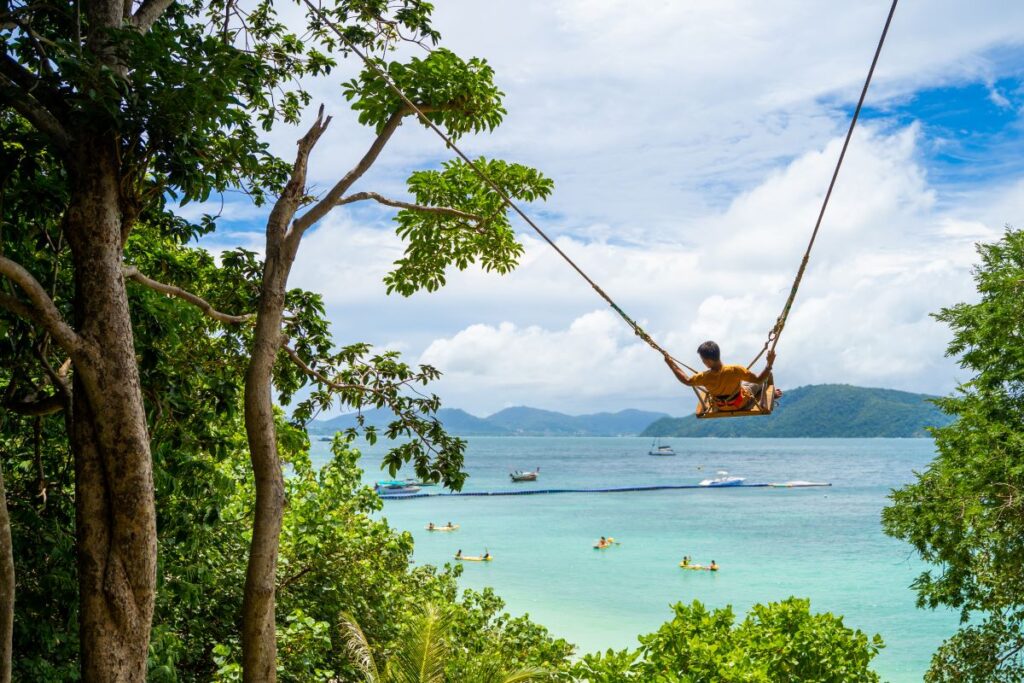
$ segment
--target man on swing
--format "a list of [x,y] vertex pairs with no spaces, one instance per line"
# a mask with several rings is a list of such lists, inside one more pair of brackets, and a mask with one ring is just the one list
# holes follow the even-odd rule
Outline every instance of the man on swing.
[[[764,387],[773,386],[772,369],[775,358],[774,350],[768,350],[765,369],[758,376],[742,365],[723,365],[720,359],[721,354],[719,345],[713,341],[706,341],[699,346],[697,351],[708,370],[689,376],[666,354],[665,361],[679,381],[685,385],[703,387],[713,405],[715,411],[728,412],[748,410],[761,402]],[[774,398],[781,398],[782,392],[776,388]]]

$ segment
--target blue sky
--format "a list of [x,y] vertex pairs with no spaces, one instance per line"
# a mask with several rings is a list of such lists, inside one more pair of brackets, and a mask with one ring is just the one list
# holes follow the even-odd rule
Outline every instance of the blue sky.
[[[808,0],[631,3],[624,0],[484,3],[450,0],[438,4],[436,23],[449,49],[489,59],[507,96],[508,117],[498,132],[464,140],[466,151],[535,165],[556,180],[555,196],[531,212],[620,304],[682,358],[705,338],[716,338],[737,361],[754,355],[781,306],[823,193],[889,2],[819,3]],[[900,6],[802,293],[781,344],[777,373],[783,386],[836,381],[941,394],[966,377],[943,353],[948,334],[928,313],[974,295],[970,277],[974,242],[993,239],[1024,210],[1024,33],[1024,3],[938,1]],[[386,297],[380,280],[401,249],[386,211],[362,207],[330,215],[304,242],[291,283],[323,292],[339,343],[364,340],[402,350],[411,360],[436,364],[446,376],[435,388],[449,405],[482,415],[509,405],[526,404],[572,412],[640,407],[683,414],[692,403],[660,363],[550,250],[525,233],[526,255],[518,272],[503,278],[472,271],[453,275],[444,291],[407,298]],[[346,170],[371,140],[337,94],[347,72],[310,86],[336,120],[311,159],[311,181],[324,188]],[[412,124],[404,127],[360,188],[403,198],[405,176],[446,159],[439,142]],[[221,229],[205,246],[260,246],[263,213],[230,196]],[[280,129],[268,138],[281,155],[291,154],[298,129]]]

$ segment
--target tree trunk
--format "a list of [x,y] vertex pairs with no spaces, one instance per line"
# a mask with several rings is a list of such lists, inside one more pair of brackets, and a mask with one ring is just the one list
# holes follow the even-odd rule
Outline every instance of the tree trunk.
[[284,483],[277,446],[272,397],[272,371],[281,343],[281,328],[287,281],[293,255],[281,252],[288,250],[280,244],[268,247],[252,352],[245,380],[244,415],[256,490],[253,532],[250,548],[243,601],[243,680],[247,683],[263,683],[276,681],[276,631],[275,608],[276,570],[284,507]]
[[81,670],[84,681],[144,681],[155,595],[157,539],[152,464],[126,290],[122,272],[122,218],[119,206],[119,171],[114,140],[98,135],[93,142],[81,144],[71,165],[72,196],[64,224],[75,268],[74,324],[85,348],[75,364],[71,440],[75,461],[76,516],[80,601]]
[[12,640],[15,593],[15,577],[11,529],[2,468],[2,461],[0,461],[0,683],[10,683],[12,671]]
[[289,226],[305,193],[306,165],[309,153],[329,123],[321,108],[317,120],[298,144],[299,149],[290,179],[268,218],[266,253],[251,356],[245,379],[244,402],[245,423],[256,491],[253,531],[249,555],[243,601],[242,649],[243,653],[243,680],[247,683],[273,683],[276,679],[276,630],[275,607],[276,569],[285,502],[283,477],[277,445],[272,396],[273,367],[282,343],[282,323],[289,275],[301,238],[301,231],[289,233]]

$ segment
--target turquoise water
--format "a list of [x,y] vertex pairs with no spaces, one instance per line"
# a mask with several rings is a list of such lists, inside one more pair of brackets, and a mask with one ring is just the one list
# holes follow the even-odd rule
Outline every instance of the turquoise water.
[[[887,646],[875,661],[875,668],[888,682],[920,681],[935,648],[956,629],[955,614],[916,609],[910,583],[922,567],[906,545],[882,535],[878,516],[890,490],[907,482],[933,457],[933,442],[923,439],[666,439],[679,454],[675,457],[648,457],[649,440],[637,438],[476,437],[468,439],[466,491],[538,487],[590,487],[694,483],[723,469],[750,482],[798,479],[833,482],[825,489],[731,489],[475,498],[434,498],[386,502],[384,514],[393,526],[415,534],[415,562],[443,566],[458,548],[471,555],[489,550],[496,559],[490,563],[466,563],[462,584],[470,588],[494,587],[513,613],[526,613],[586,651],[636,646],[636,635],[653,631],[671,616],[669,604],[697,599],[712,607],[730,605],[741,614],[755,603],[782,599],[791,595],[811,598],[812,609],[844,615],[846,625],[882,635]],[[718,573],[681,571],[677,565],[684,553],[705,564],[714,558],[722,568]],[[377,468],[384,445],[363,448],[368,481],[383,478]],[[508,471],[539,467],[542,471],[538,483],[510,484]],[[426,533],[426,522],[461,524],[455,533]],[[622,544],[600,552],[591,547],[599,535],[614,536]],[[326,457],[328,444],[314,441],[314,457]]]

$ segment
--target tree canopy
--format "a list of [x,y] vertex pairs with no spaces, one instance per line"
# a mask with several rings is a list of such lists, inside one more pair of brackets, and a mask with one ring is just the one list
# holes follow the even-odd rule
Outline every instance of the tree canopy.
[[891,505],[882,512],[885,532],[910,543],[923,559],[936,568],[924,571],[914,583],[920,607],[952,607],[960,611],[964,625],[934,656],[928,681],[1019,681],[1024,675],[1024,500],[1019,493],[1024,487],[1024,231],[1008,229],[1000,241],[977,246],[981,262],[973,272],[980,300],[943,309],[935,317],[949,325],[954,335],[947,352],[973,375],[955,394],[935,401],[955,421],[933,431],[938,455],[913,483],[893,493]]

